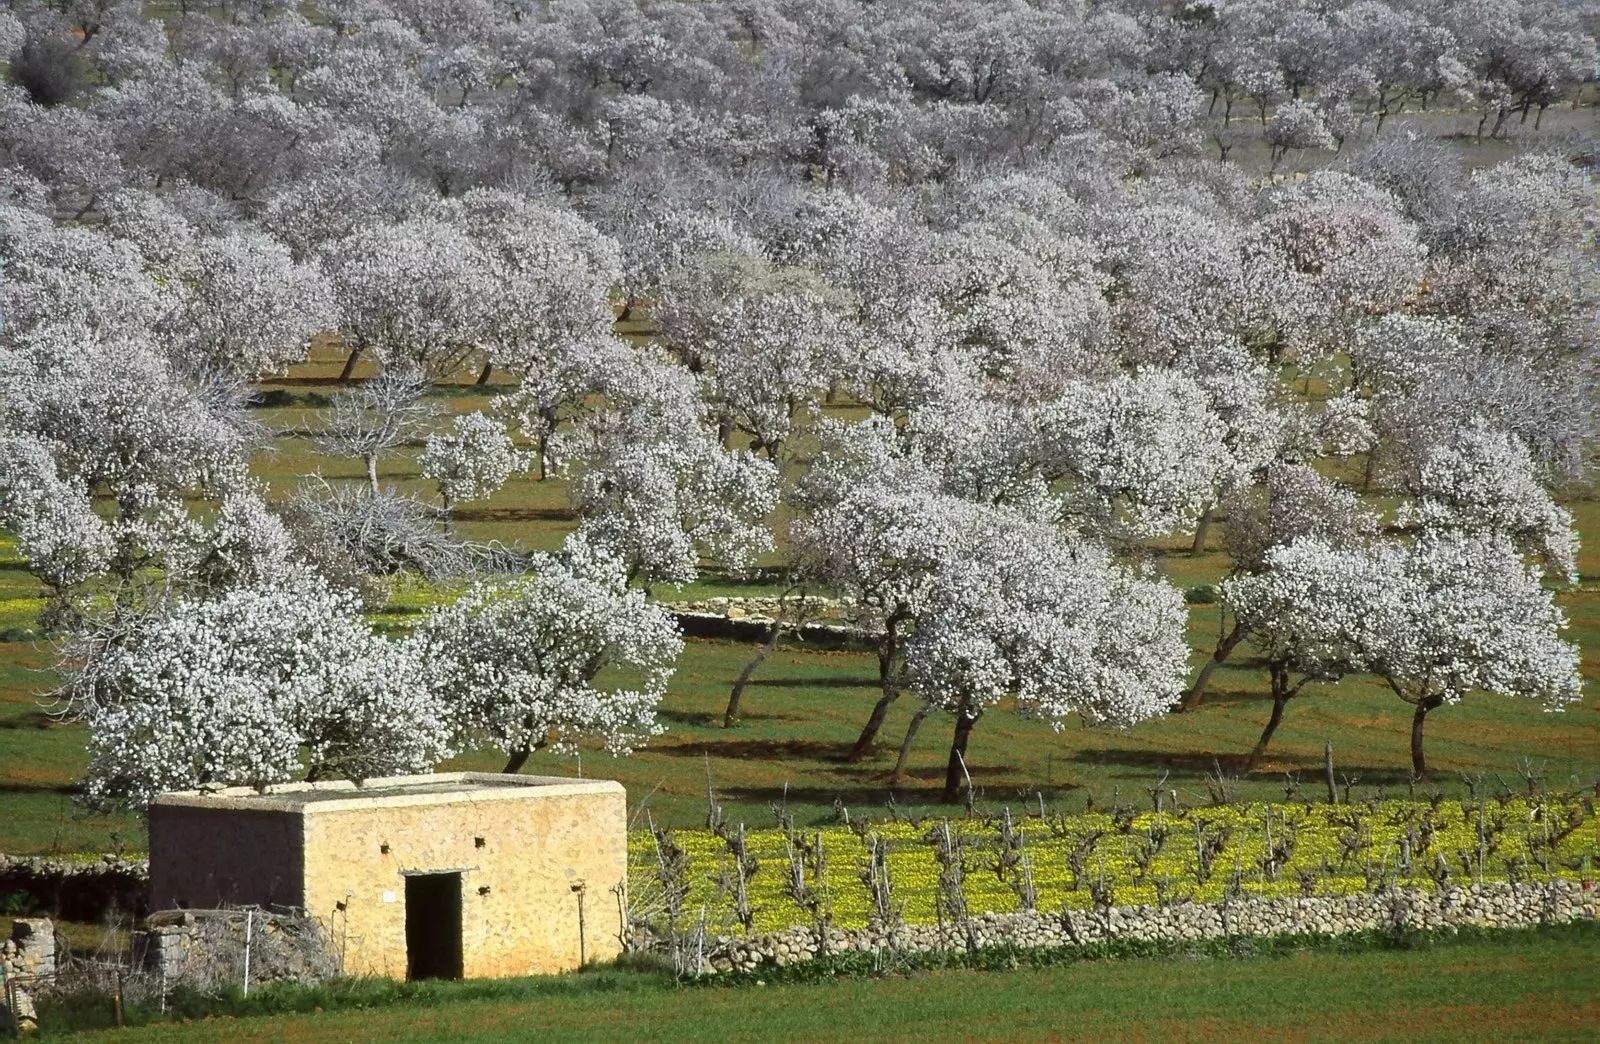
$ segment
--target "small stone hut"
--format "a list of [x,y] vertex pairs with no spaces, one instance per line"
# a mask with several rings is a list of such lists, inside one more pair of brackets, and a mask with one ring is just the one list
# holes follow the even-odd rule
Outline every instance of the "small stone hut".
[[360,785],[342,781],[165,794],[149,808],[151,910],[256,906],[272,910],[301,910],[320,922],[345,974],[417,978],[500,977],[567,970],[620,952],[627,856],[625,791],[617,782],[483,773],[443,773],[369,780]]

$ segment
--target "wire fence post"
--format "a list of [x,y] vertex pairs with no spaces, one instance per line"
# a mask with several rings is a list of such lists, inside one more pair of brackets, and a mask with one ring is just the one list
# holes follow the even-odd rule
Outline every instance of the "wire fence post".
[[247,913],[244,956],[243,985],[243,995],[248,996],[250,985],[251,953],[253,930],[253,909],[247,909]]

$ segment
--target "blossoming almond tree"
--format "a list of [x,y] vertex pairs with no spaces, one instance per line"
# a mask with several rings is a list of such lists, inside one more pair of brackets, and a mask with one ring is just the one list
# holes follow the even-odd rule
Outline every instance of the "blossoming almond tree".
[[1414,707],[1411,735],[1412,772],[1421,777],[1426,771],[1423,742],[1427,714],[1477,691],[1536,700],[1548,711],[1558,711],[1580,698],[1583,686],[1577,645],[1560,637],[1568,624],[1564,613],[1541,583],[1541,570],[1526,565],[1516,544],[1500,534],[1423,533],[1405,552],[1390,552],[1399,559],[1398,581],[1367,609],[1362,654],[1372,672],[1382,677],[1396,695]]
[[437,205],[436,214],[451,225],[463,228],[484,260],[493,306],[484,317],[483,341],[486,358],[478,383],[485,384],[494,365],[522,376],[547,368],[570,343],[596,340],[610,333],[613,317],[607,295],[622,276],[617,245],[572,212],[500,190],[474,189]]
[[484,253],[457,224],[430,216],[362,229],[324,249],[321,265],[330,275],[332,294],[350,352],[339,379],[349,380],[361,353],[369,353],[382,368],[395,367],[439,376],[452,373],[482,349],[497,288]]
[[[0,340],[0,523],[17,531],[35,575],[52,587],[51,618],[71,622],[91,588],[111,587],[113,600],[131,599],[147,571],[154,569],[168,587],[188,582],[180,565],[190,546],[203,539],[206,523],[190,506],[191,498],[253,497],[244,469],[256,435],[242,413],[237,384],[185,379],[145,335],[50,322]],[[107,518],[93,510],[96,497],[113,507]]]
[[416,681],[423,674],[416,647],[377,636],[362,617],[358,601],[303,573],[272,584],[236,589],[212,600],[180,599],[159,613],[110,620],[77,638],[70,650],[75,659],[64,688],[68,713],[87,722],[90,738],[86,793],[93,802],[144,805],[162,791],[212,785],[264,786],[300,778],[366,777],[427,770],[451,753],[444,714],[432,691]]
[[456,602],[433,609],[415,631],[410,646],[426,666],[428,683],[448,716],[456,743],[466,746],[489,742],[507,753],[506,772],[517,772],[532,752],[550,745],[571,749],[584,740],[598,740],[613,754],[624,754],[660,731],[654,716],[683,645],[675,622],[667,611],[627,585],[623,564],[571,537],[560,556],[540,556],[527,576],[481,582]]
[[1055,528],[1020,520],[999,509],[983,509],[972,518],[959,555],[946,560],[935,579],[906,651],[908,681],[927,703],[956,715],[943,795],[946,802],[955,800],[966,772],[965,757],[972,729],[983,713],[1008,697],[1015,698],[1018,712],[1060,729],[1068,716],[1077,715],[1089,723],[1126,727],[1165,711],[1177,701],[1187,672],[1186,618],[1180,593],[1166,583],[1142,577],[1114,563],[1104,548],[1063,536]]
[[1199,705],[1214,672],[1251,634],[1259,615],[1239,615],[1228,596],[1230,582],[1238,582],[1241,596],[1270,598],[1273,589],[1259,587],[1257,579],[1275,568],[1274,550],[1311,537],[1336,550],[1355,549],[1377,533],[1377,519],[1350,490],[1325,478],[1309,465],[1284,461],[1270,465],[1260,486],[1236,488],[1225,503],[1229,521],[1225,543],[1233,564],[1224,585],[1223,608],[1233,612],[1233,625],[1221,632],[1212,657],[1204,663],[1180,704],[1185,711]]
[[436,481],[447,512],[457,502],[484,499],[501,487],[513,473],[521,470],[525,458],[516,449],[504,427],[480,411],[454,417],[449,432],[429,435],[420,462],[423,475]]
[[1234,574],[1221,587],[1222,600],[1234,615],[1236,633],[1246,636],[1260,651],[1268,669],[1272,707],[1269,720],[1246,762],[1253,770],[1265,752],[1288,704],[1310,682],[1332,682],[1363,667],[1363,635],[1373,622],[1367,614],[1399,582],[1393,559],[1361,548],[1338,548],[1320,537],[1301,537],[1290,543],[1269,547],[1258,570]]
[[604,455],[582,461],[570,487],[573,502],[583,520],[579,531],[585,539],[625,562],[628,580],[679,585],[696,580],[704,556],[736,571],[744,570],[774,545],[766,521],[777,502],[777,467],[747,451],[726,451],[704,432],[685,432],[678,440],[645,442],[629,437],[603,441]]
[[907,687],[903,669],[904,642],[916,623],[940,564],[952,549],[952,525],[963,503],[929,489],[898,489],[875,483],[850,488],[839,501],[798,520],[791,528],[792,557],[803,565],[811,579],[851,600],[879,631],[877,650],[881,694],[846,760],[857,761],[870,752],[890,708]]
[[1397,520],[1404,526],[1414,526],[1426,531],[1505,535],[1523,552],[1540,558],[1546,567],[1571,584],[1577,581],[1578,534],[1574,531],[1571,513],[1554,502],[1539,480],[1538,471],[1525,445],[1515,435],[1493,430],[1479,420],[1460,432],[1452,442],[1433,447],[1423,460],[1412,489],[1415,500],[1402,506]]
[[1046,472],[1071,484],[1064,504],[1073,523],[1095,533],[1123,528],[1144,539],[1182,528],[1196,521],[1217,495],[1218,480],[1231,470],[1225,443],[1226,425],[1213,411],[1206,391],[1194,379],[1171,371],[1147,369],[1134,376],[1121,376],[1102,384],[1079,384],[1041,412]]

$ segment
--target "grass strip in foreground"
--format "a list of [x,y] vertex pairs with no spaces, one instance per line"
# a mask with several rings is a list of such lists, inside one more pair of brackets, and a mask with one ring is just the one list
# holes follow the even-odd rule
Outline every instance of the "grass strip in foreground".
[[[759,974],[679,982],[659,967],[619,966],[561,977],[456,983],[402,983],[355,979],[315,987],[275,986],[251,993],[173,997],[171,1021],[141,1008],[129,1014],[146,1026],[105,1038],[123,1041],[459,1041],[486,1044],[516,1041],[791,1041],[1231,1039],[1321,1041],[1592,1040],[1600,1009],[1593,986],[1600,927],[1586,922],[1518,931],[1348,935],[1174,945],[1121,943],[1055,950],[914,955],[881,970],[865,955],[844,955]],[[71,1009],[49,1004],[41,1011],[47,1036],[69,1031],[95,1017],[86,997]],[[110,1007],[97,1008],[102,1025]]]

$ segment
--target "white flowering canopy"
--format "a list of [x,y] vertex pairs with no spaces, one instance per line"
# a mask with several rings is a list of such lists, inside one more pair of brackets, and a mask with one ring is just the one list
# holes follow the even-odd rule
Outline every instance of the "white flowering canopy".
[[[197,548],[220,537],[188,503],[192,497],[210,497],[239,504],[259,496],[246,480],[246,460],[255,440],[241,415],[235,386],[186,381],[146,336],[131,332],[48,322],[0,340],[0,523],[16,533],[34,574],[66,599],[76,586],[108,576],[126,585],[145,567],[160,567],[165,585],[179,586],[203,579],[185,567],[207,559]],[[109,499],[115,510],[107,517],[95,511],[95,497]]]
[[676,442],[611,439],[602,443],[604,454],[585,461],[568,488],[582,520],[579,531],[586,540],[626,563],[629,579],[680,584],[691,582],[698,576],[701,556],[711,558],[734,571],[744,570],[774,545],[766,521],[778,500],[777,468],[770,462],[745,451],[726,451],[702,433],[688,433]]
[[1525,553],[1537,555],[1550,570],[1569,583],[1578,582],[1577,555],[1579,540],[1570,512],[1554,502],[1538,478],[1538,471],[1525,445],[1514,435],[1496,431],[1479,421],[1460,433],[1451,444],[1432,447],[1423,461],[1413,491],[1416,499],[1400,507],[1399,522],[1433,532],[1507,536]]
[[561,750],[591,739],[622,755],[660,731],[654,716],[683,645],[674,620],[666,610],[628,587],[623,564],[571,537],[562,557],[540,556],[527,576],[479,583],[458,601],[432,609],[412,637],[410,647],[426,666],[430,685],[449,717],[453,734],[462,746],[489,742],[511,755],[515,767],[532,750],[550,744]]
[[420,461],[422,475],[437,482],[441,496],[447,505],[486,498],[496,491],[515,473],[524,467],[524,457],[515,447],[504,426],[480,411],[455,416],[448,432],[429,435]]
[[400,222],[363,229],[327,247],[321,261],[329,276],[341,326],[352,347],[368,351],[382,366],[414,369],[434,375],[448,375],[481,351],[486,340],[491,309],[497,289],[484,251],[458,225],[438,218],[415,218]]
[[1268,548],[1256,570],[1232,575],[1221,584],[1221,597],[1265,654],[1288,669],[1317,680],[1332,680],[1365,667],[1367,652],[1382,633],[1384,622],[1373,615],[1374,608],[1391,595],[1401,582],[1393,559],[1362,548],[1332,543],[1320,535],[1307,535]]
[[1171,371],[1150,369],[1099,384],[1079,384],[1039,413],[1047,472],[1070,481],[1065,500],[1067,514],[1094,529],[1122,523],[1141,538],[1163,534],[1190,525],[1218,495],[1220,482],[1234,470],[1224,442],[1228,427],[1212,408],[1209,394],[1195,379]]
[[932,583],[906,654],[911,684],[925,701],[973,719],[1008,695],[1016,699],[1019,712],[1042,719],[1059,729],[1068,716],[1077,715],[1092,723],[1127,727],[1167,710],[1176,702],[1187,675],[1188,648],[1184,638],[1185,613],[1180,593],[1166,583],[1142,577],[1114,563],[1103,548],[1064,537],[1052,527],[1024,521],[994,508],[970,512],[959,555],[947,559]]
[[162,791],[212,784],[262,786],[302,778],[367,777],[428,770],[451,753],[445,719],[432,691],[417,681],[424,675],[414,647],[375,635],[354,598],[303,575],[271,585],[236,589],[211,600],[179,600],[164,611],[90,637],[65,689],[72,712],[88,724],[90,756],[86,792],[92,801],[144,804]]
[[1516,544],[1500,534],[1423,534],[1408,549],[1389,551],[1399,577],[1370,608],[1366,656],[1371,670],[1386,679],[1399,695],[1413,703],[1455,703],[1474,690],[1537,700],[1548,710],[1558,710],[1580,698],[1583,684],[1576,645],[1559,637],[1568,624],[1564,613],[1541,583],[1540,570],[1526,565]]

